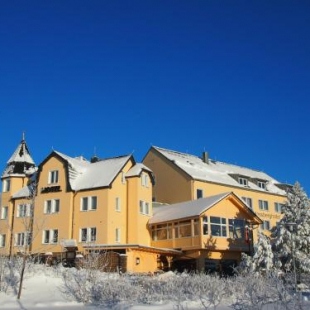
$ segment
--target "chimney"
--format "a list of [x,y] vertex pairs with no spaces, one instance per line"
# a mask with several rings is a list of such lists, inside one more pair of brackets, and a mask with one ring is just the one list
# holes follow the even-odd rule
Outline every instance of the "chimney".
[[95,163],[99,161],[99,158],[95,155],[93,156],[92,156],[90,161],[91,163]]
[[208,152],[205,152],[205,150],[202,154],[202,159],[204,163],[208,164],[209,162],[209,156]]

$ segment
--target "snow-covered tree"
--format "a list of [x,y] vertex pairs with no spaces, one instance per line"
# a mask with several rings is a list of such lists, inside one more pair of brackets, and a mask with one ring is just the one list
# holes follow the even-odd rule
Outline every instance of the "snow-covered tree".
[[296,268],[305,272],[310,272],[310,205],[308,196],[297,181],[292,188],[287,193],[287,201],[282,208],[283,217],[273,231],[272,236],[274,239],[274,252],[281,262],[282,266],[285,270],[293,270],[293,265],[294,259]]
[[273,268],[274,264],[274,257],[270,241],[270,239],[265,235],[261,232],[259,232],[258,239],[258,241],[256,245],[255,252],[253,256],[252,261],[254,265],[255,271],[257,271],[261,269],[269,270]]
[[241,261],[239,270],[243,269],[248,272],[255,272],[263,270],[271,270],[274,266],[274,257],[271,245],[269,238],[265,235],[263,233],[259,232],[257,244],[254,247],[254,254],[252,257],[242,253]]

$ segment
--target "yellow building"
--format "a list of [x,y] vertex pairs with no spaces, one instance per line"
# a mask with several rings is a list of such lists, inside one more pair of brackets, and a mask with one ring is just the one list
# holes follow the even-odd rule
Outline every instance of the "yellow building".
[[230,192],[190,201],[170,205],[154,207],[154,213],[149,222],[150,228],[152,235],[152,243],[153,247],[177,249],[183,253],[170,261],[167,257],[162,258],[162,263],[180,270],[200,270],[217,271],[225,273],[233,273],[232,267],[237,265],[241,258],[241,252],[251,252],[253,247],[249,233],[249,227],[256,229],[262,222],[252,210],[237,196],[234,193]]
[[[82,157],[72,158],[54,150],[36,169],[32,161],[24,156],[20,158],[21,163],[33,167],[32,172],[36,172],[32,180],[22,171],[18,176],[7,168],[2,178],[4,191],[2,195],[1,208],[5,216],[0,222],[0,234],[4,241],[0,249],[0,254],[10,255],[27,253],[34,255],[51,256],[55,259],[67,259],[68,246],[85,255],[97,253],[105,254],[109,253],[109,264],[124,271],[141,272],[155,272],[158,268],[158,256],[178,252],[173,250],[161,249],[152,247],[148,229],[148,222],[152,215],[152,191],[153,177],[151,171],[141,163],[136,163],[132,155],[122,156],[105,159],[94,157],[89,161]],[[24,139],[14,154],[19,154],[19,149],[27,147]],[[14,155],[14,160],[10,160],[9,163],[12,167],[16,161]],[[8,181],[11,185],[8,191],[5,185]]]
[[[24,192],[23,196],[28,195],[27,190],[27,184],[37,169],[29,151],[24,138],[24,137],[8,161],[5,169],[1,177],[2,183],[1,205],[0,220],[0,255],[10,255],[13,251],[13,244],[16,247],[23,246],[30,236],[30,229],[31,221],[27,220],[31,217],[31,209],[28,203],[22,203],[21,200],[17,206],[13,195],[24,188]],[[18,233],[13,229],[14,227],[18,229]]]
[[42,257],[46,262],[50,259],[60,261],[69,266],[77,253],[87,256],[91,255],[102,258],[100,267],[104,270],[120,270],[124,272],[153,272],[170,269],[184,269],[213,270],[218,268],[225,269],[240,260],[241,252],[251,252],[253,248],[253,231],[261,226],[266,233],[281,218],[280,208],[285,199],[285,191],[283,186],[265,173],[208,159],[205,152],[203,159],[190,155],[154,147],[149,150],[142,163],[137,163],[132,155],[101,159],[95,156],[89,161],[82,157],[71,157],[53,150],[37,167],[32,159],[24,137],[8,162],[2,177],[2,185],[0,228],[0,255],[28,254]]
[[261,218],[263,222],[260,228],[264,233],[268,235],[271,229],[281,217],[281,205],[285,203],[286,195],[285,189],[287,185],[282,184],[262,171],[259,171],[213,160],[208,157],[208,153],[204,152],[201,157],[157,147],[153,146],[147,153],[142,162],[151,169],[155,178],[155,184],[153,188],[153,201],[172,204],[210,196],[232,191],[237,195],[242,198],[247,205]]

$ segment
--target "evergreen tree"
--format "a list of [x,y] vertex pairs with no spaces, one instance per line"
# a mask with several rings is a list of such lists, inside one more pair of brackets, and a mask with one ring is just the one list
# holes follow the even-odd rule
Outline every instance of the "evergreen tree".
[[275,254],[279,259],[283,268],[286,270],[293,270],[294,259],[296,268],[305,272],[310,272],[310,259],[309,255],[310,251],[310,205],[309,200],[305,192],[297,181],[287,194],[287,201],[282,208],[283,217],[273,231],[272,236],[274,239],[274,250]]
[[274,256],[269,238],[265,235],[263,233],[259,232],[258,241],[257,246],[256,244],[255,252],[253,256],[252,261],[254,265],[254,270],[257,271],[263,269],[267,270],[271,270],[273,267]]
[[242,252],[241,261],[238,270],[248,272],[257,272],[263,270],[271,270],[274,266],[274,256],[269,238],[265,235],[259,231],[258,241],[254,248],[254,253],[253,257],[249,256]]

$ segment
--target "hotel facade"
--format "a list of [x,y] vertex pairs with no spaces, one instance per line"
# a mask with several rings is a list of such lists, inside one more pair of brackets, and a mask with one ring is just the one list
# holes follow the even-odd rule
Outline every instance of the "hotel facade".
[[[130,272],[153,272],[170,269],[187,270],[226,270],[239,262],[242,252],[252,253],[256,230],[260,227],[267,232],[280,217],[280,208],[285,199],[285,191],[282,185],[264,173],[245,168],[238,168],[209,160],[151,146],[142,163],[137,163],[132,155],[101,159],[95,156],[89,161],[82,157],[72,157],[53,150],[37,167],[32,159],[24,137],[10,158],[2,175],[2,184],[0,230],[0,254],[9,256],[26,254],[43,257],[50,255],[58,261],[64,260],[69,245],[79,254],[85,257],[91,254],[108,257],[103,270]],[[206,175],[217,175],[217,180],[209,180]]]

